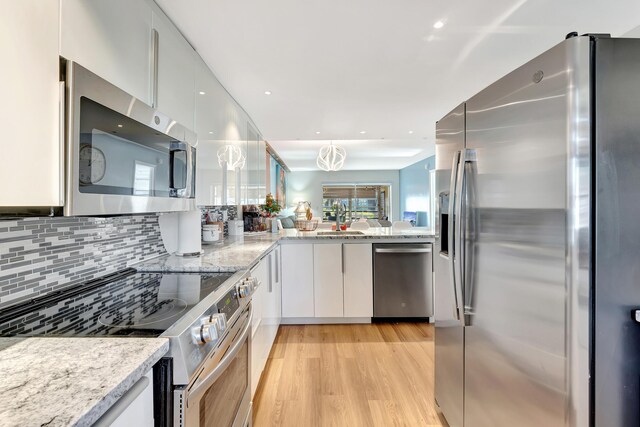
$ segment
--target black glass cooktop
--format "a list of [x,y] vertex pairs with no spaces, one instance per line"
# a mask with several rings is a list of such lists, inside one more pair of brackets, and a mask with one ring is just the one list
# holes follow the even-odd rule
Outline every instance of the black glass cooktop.
[[0,336],[129,336],[140,337],[159,336],[185,314],[192,307],[223,284],[232,275],[227,273],[207,274],[186,274],[138,273],[130,269],[16,305],[0,311]]

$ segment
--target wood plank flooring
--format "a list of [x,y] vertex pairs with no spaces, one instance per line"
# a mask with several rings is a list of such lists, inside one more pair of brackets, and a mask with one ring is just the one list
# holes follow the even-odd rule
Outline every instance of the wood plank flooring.
[[436,408],[434,401],[434,358],[433,325],[421,323],[383,323],[366,325],[323,325],[281,326],[254,398],[253,417],[254,427],[283,426],[309,427],[322,426],[447,426],[446,422]]

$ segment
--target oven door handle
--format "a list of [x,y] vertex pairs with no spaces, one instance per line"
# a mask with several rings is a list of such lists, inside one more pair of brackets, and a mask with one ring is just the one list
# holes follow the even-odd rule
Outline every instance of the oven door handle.
[[233,345],[227,352],[216,368],[212,371],[195,386],[192,390],[188,391],[187,404],[189,399],[197,398],[207,390],[222,374],[234,359],[241,349],[243,344],[251,329],[253,314],[253,307],[250,306],[247,324],[239,335],[239,337]]

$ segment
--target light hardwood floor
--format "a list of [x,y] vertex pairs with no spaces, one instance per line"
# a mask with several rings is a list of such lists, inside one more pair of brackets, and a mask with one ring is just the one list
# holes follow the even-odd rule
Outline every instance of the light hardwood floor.
[[280,426],[310,427],[315,426],[447,426],[446,422],[437,411],[434,401],[434,349],[432,325],[419,323],[384,323],[365,325],[323,325],[281,326],[255,396],[253,410],[255,427]]

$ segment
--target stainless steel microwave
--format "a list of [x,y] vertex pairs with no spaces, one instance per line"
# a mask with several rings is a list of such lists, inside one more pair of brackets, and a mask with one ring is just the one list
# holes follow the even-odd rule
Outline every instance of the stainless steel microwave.
[[157,212],[185,211],[195,209],[196,134],[160,112],[108,82],[76,63],[68,61],[66,71],[66,200],[64,211],[65,216],[108,215]]

